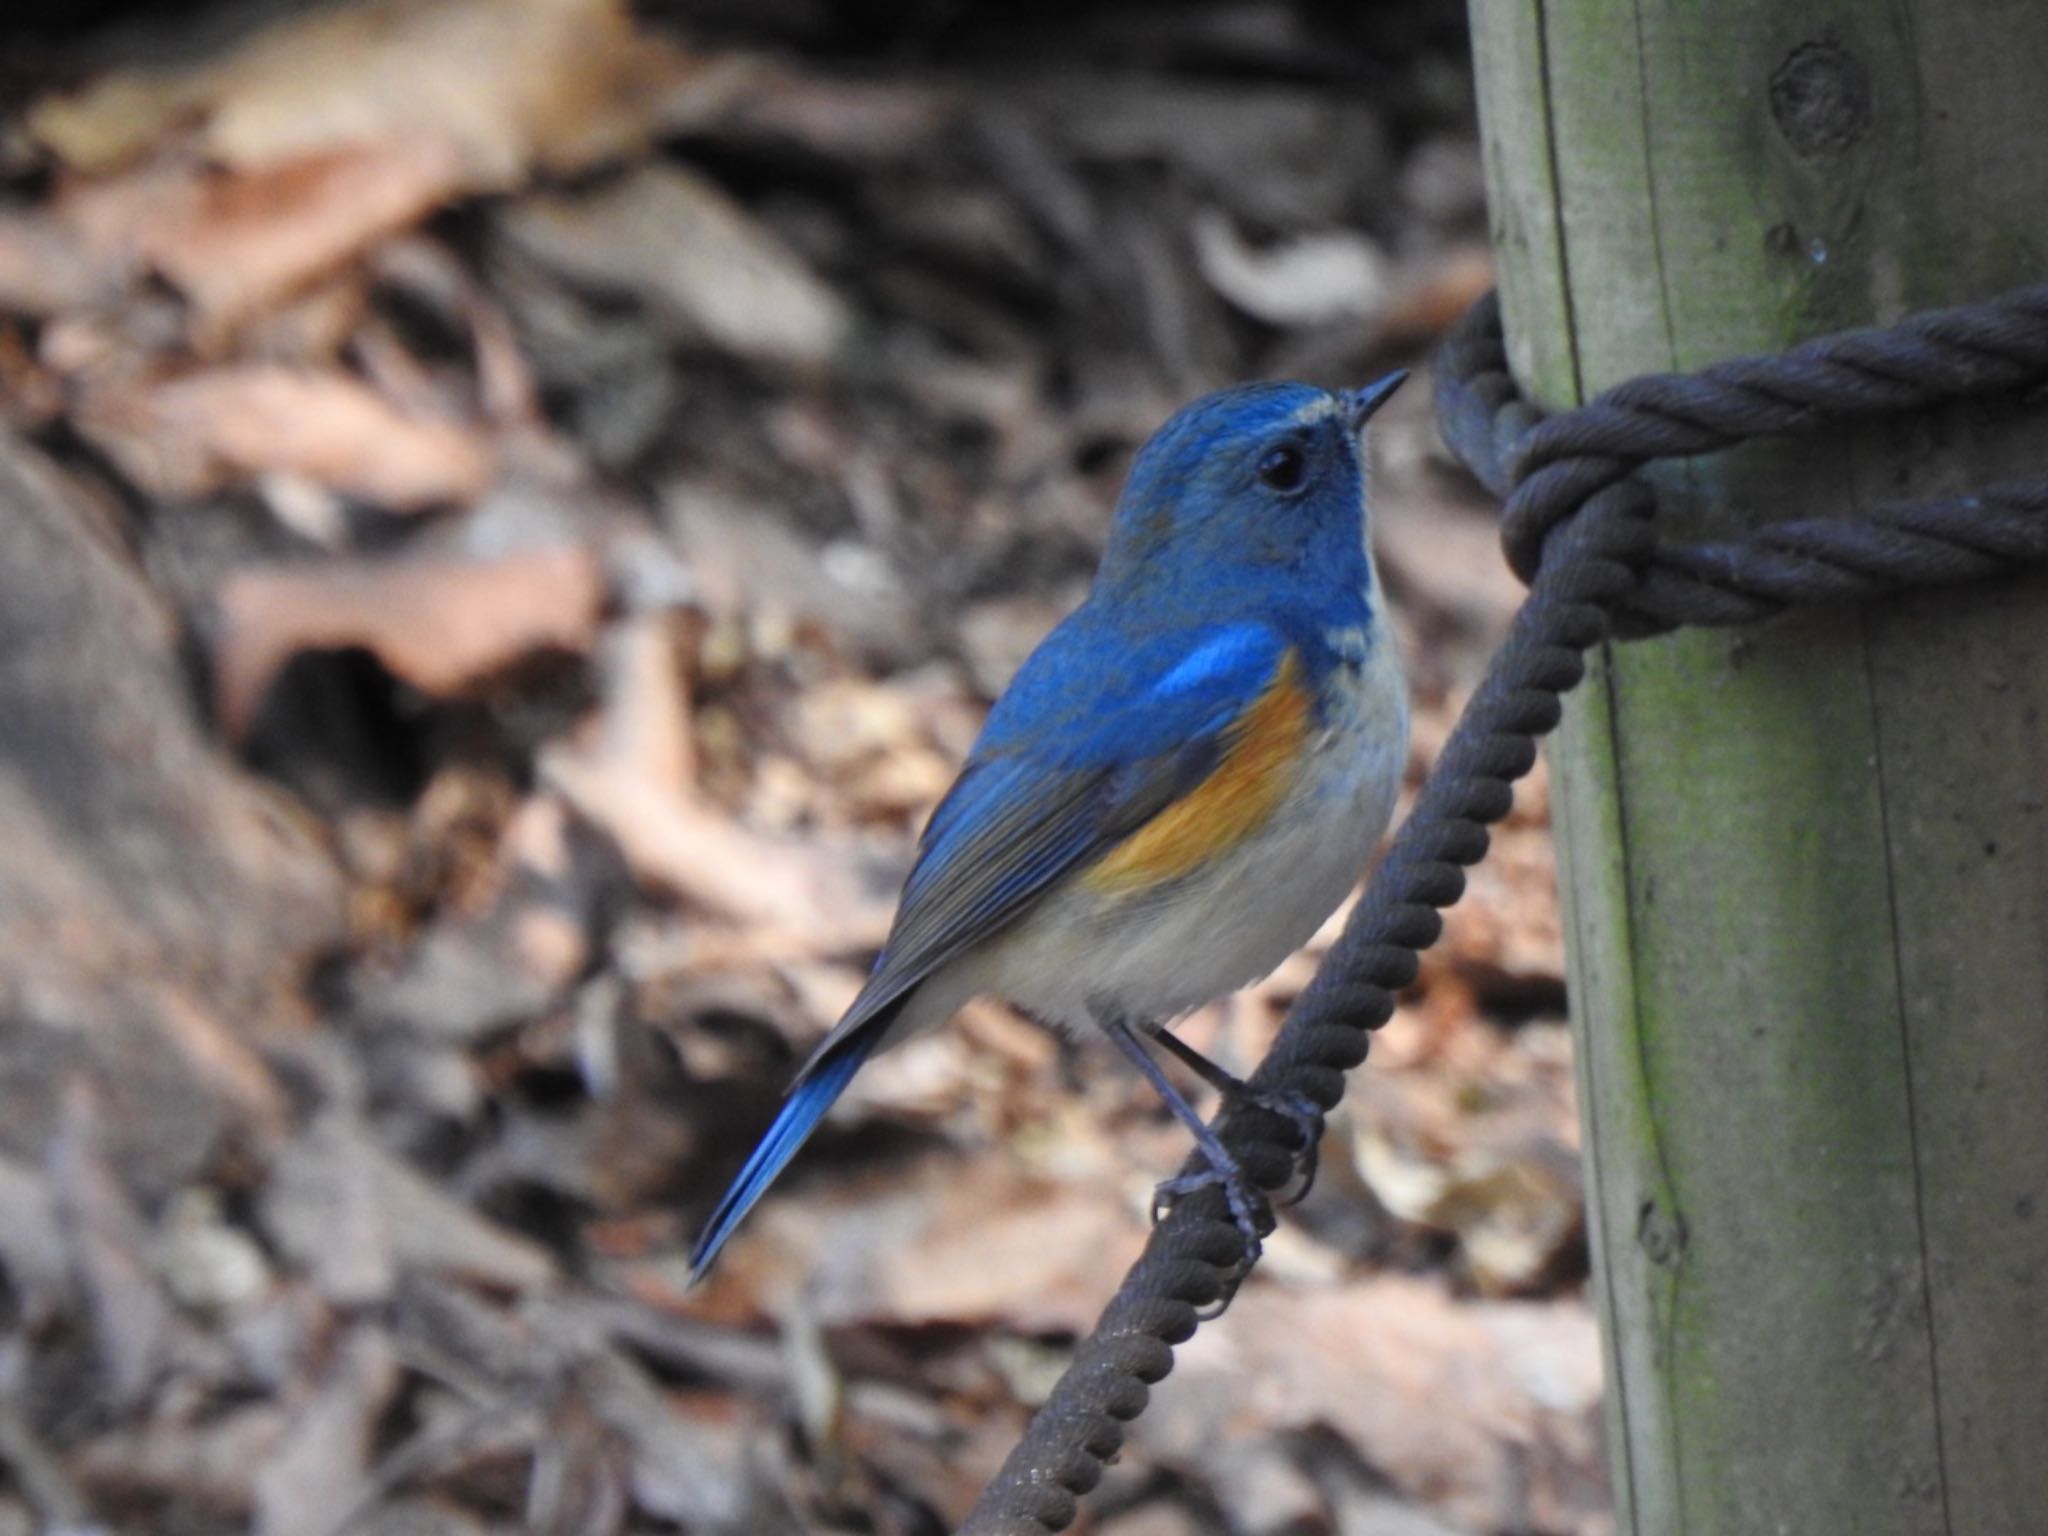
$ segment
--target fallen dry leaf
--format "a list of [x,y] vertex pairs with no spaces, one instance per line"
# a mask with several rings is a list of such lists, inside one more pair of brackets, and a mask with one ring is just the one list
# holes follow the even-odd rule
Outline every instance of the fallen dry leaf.
[[[12,325],[0,324],[0,426],[13,430],[37,431],[60,417],[65,404],[63,388],[54,373],[32,354],[21,330]],[[0,271],[0,309],[6,307],[7,274]]]
[[459,196],[518,187],[534,172],[575,172],[643,145],[662,123],[687,115],[697,86],[720,98],[732,88],[719,70],[638,29],[619,0],[371,0],[364,4],[309,9],[257,32],[236,49],[186,66],[115,71],[75,93],[46,96],[28,112],[30,133],[76,173],[49,210],[0,221],[0,300],[43,314],[123,291],[153,271],[191,301],[193,335],[204,351],[217,349],[236,327],[376,242]]
[[388,1229],[378,1205],[381,1157],[352,1115],[332,1107],[316,1117],[301,1136],[282,1148],[272,1161],[258,1214],[271,1246],[309,1277],[322,1298],[339,1307],[364,1307],[387,1301],[395,1283],[395,1263]]
[[922,79],[901,77],[884,81],[792,68],[764,57],[754,61],[742,90],[733,90],[715,112],[706,112],[702,128],[721,137],[774,146],[799,146],[808,153],[843,161],[894,161],[914,159],[961,129],[962,102],[956,92]]
[[1206,1466],[1216,1444],[1276,1430],[1333,1432],[1407,1496],[1434,1506],[1467,1530],[1585,1530],[1588,1496],[1598,1490],[1601,1366],[1596,1324],[1582,1307],[1570,1303],[1456,1302],[1440,1281],[1388,1275],[1323,1289],[1291,1291],[1255,1284],[1238,1296],[1225,1327],[1205,1329],[1179,1353],[1172,1391],[1160,1393],[1146,1419],[1145,1442],[1159,1457],[1191,1467]]
[[689,701],[666,628],[656,617],[641,617],[624,626],[606,652],[605,706],[589,743],[548,753],[541,762],[542,780],[615,841],[635,876],[730,922],[771,932],[753,934],[749,949],[813,956],[879,945],[893,906],[887,894],[860,876],[856,851],[845,839],[778,839],[755,832],[690,791]]
[[36,139],[76,170],[103,174],[150,150],[195,120],[200,149],[216,163],[245,170],[379,140],[437,143],[452,149],[463,185],[480,188],[512,185],[535,158],[554,171],[574,169],[643,141],[664,96],[695,71],[683,52],[638,30],[621,0],[369,0],[360,4],[300,10],[227,51],[182,67],[123,70],[96,80],[77,93],[48,96],[30,109],[27,126]]
[[1383,1032],[1377,1071],[1356,1075],[1347,1089],[1349,1135],[1336,1143],[1373,1196],[1396,1217],[1456,1235],[1461,1266],[1482,1293],[1497,1295],[1527,1290],[1553,1275],[1568,1247],[1583,1235],[1583,1193],[1576,1138],[1568,1035],[1561,1024],[1528,1024],[1511,1035],[1469,1024],[1469,1012],[1450,1017],[1404,1006]]
[[254,1500],[254,1482],[276,1452],[292,1416],[276,1401],[258,1401],[210,1414],[201,1426],[160,1415],[100,1434],[80,1447],[73,1464],[86,1488],[106,1503],[162,1509],[177,1501],[245,1520]]
[[343,1110],[329,1109],[277,1157],[261,1209],[264,1228],[280,1252],[309,1271],[324,1295],[337,1306],[358,1306],[387,1299],[400,1272],[429,1272],[460,1276],[512,1292],[542,1286],[556,1274],[548,1251],[466,1207],[404,1160],[374,1142],[360,1122]]
[[377,1324],[364,1322],[346,1334],[316,1391],[303,1403],[253,1481],[256,1536],[300,1536],[304,1532],[339,1528],[362,1491],[378,1419],[399,1381],[399,1364],[388,1336]]
[[1473,870],[1465,899],[1447,919],[1444,946],[1435,962],[1456,967],[1482,989],[1556,981],[1564,976],[1565,954],[1558,906],[1555,856],[1547,826],[1510,825],[1496,829],[1488,859]]
[[411,958],[403,965],[366,983],[360,999],[369,1016],[399,1028],[415,1041],[470,1043],[491,1032],[540,1015],[566,996],[588,964],[600,909],[612,882],[590,867],[598,836],[573,822],[567,807],[554,794],[535,794],[515,811],[467,894],[448,890],[431,922],[414,937]]
[[628,769],[637,777],[680,796],[694,788],[696,768],[689,697],[675,648],[674,633],[664,614],[638,615],[617,628],[609,638],[604,659],[607,705],[600,724],[599,754],[609,763]]
[[840,301],[783,242],[708,178],[677,165],[657,165],[638,170],[591,192],[529,198],[507,209],[501,226],[513,243],[580,285],[638,296],[686,336],[700,337],[744,357],[814,367],[827,363],[848,334],[848,319]]
[[1278,246],[1260,250],[1248,243],[1225,212],[1206,208],[1193,221],[1194,246],[1202,275],[1221,296],[1249,315],[1275,326],[1307,326],[1376,315],[1387,294],[1386,258],[1374,241],[1359,230],[1338,230],[1304,234]]
[[245,1229],[228,1220],[218,1190],[204,1186],[188,1186],[173,1197],[163,1213],[155,1239],[153,1261],[169,1294],[184,1307],[204,1313],[221,1314],[256,1304],[272,1287],[275,1276],[263,1251]]
[[241,1116],[247,1132],[262,1142],[284,1136],[290,1120],[289,1100],[259,1053],[188,989],[158,981],[141,988],[154,1005],[152,1013],[162,1041],[199,1081],[218,1093]]
[[633,1494],[642,1507],[683,1529],[737,1530],[749,1527],[751,1488],[742,1472],[751,1422],[722,1399],[705,1393],[663,1394],[642,1370],[614,1353],[593,1358],[581,1374],[595,1416],[630,1451]]
[[899,683],[878,684],[850,678],[822,683],[798,698],[786,726],[807,767],[864,817],[892,817],[928,811],[943,795],[958,770],[957,760],[931,746],[933,716],[957,700],[935,698],[933,688]]
[[274,165],[197,176],[176,167],[166,175],[131,178],[88,194],[84,225],[94,233],[86,248],[104,260],[132,254],[135,264],[168,280],[191,304],[193,337],[203,351],[215,350],[242,321],[261,315],[381,238],[409,227],[450,197],[461,186],[457,162],[447,146],[431,138],[342,146]]
[[606,589],[596,555],[581,546],[553,546],[518,552],[491,559],[424,558],[384,564],[332,564],[307,568],[251,567],[230,575],[216,594],[220,624],[212,652],[216,713],[230,739],[243,740],[269,686],[290,658],[305,651],[365,648],[399,678],[431,696],[452,696],[538,649],[587,650],[594,639]]
[[58,1217],[58,1197],[48,1171],[0,1154],[0,1257],[30,1313],[59,1306],[70,1300],[76,1284],[68,1236]]
[[71,1265],[89,1302],[93,1321],[93,1341],[108,1393],[125,1407],[139,1402],[153,1385],[182,1326],[148,1260],[146,1231],[139,1211],[109,1160],[103,1132],[105,1113],[98,1094],[83,1080],[75,1080],[64,1090],[61,1124],[48,1154],[56,1215],[69,1247]]
[[61,221],[45,213],[10,210],[0,216],[0,310],[44,317],[84,306],[104,296],[100,274],[82,259],[75,232]]
[[1232,1529],[1267,1534],[1328,1529],[1325,1496],[1286,1437],[1221,1442],[1205,1468]]
[[678,895],[720,919],[772,929],[750,936],[747,952],[796,958],[879,947],[894,901],[859,874],[859,848],[845,839],[781,839],[757,833],[732,821],[726,812],[673,793],[655,781],[570,753],[557,753],[542,761],[543,780],[615,840],[635,875],[654,887]]
[[132,479],[153,495],[169,499],[192,499],[263,476],[292,476],[399,512],[467,501],[482,493],[495,471],[491,449],[475,433],[455,423],[405,416],[365,384],[340,372],[254,364],[207,370],[150,386],[86,389],[75,415],[80,429],[109,452]]
[[194,721],[186,685],[171,660],[172,630],[165,606],[109,531],[103,509],[48,459],[0,434],[0,713],[9,723],[0,746],[0,816],[8,851],[0,863],[0,1013],[9,1023],[0,1063],[0,1138],[17,1157],[40,1157],[61,1129],[62,1082],[88,1080],[100,1097],[107,1154],[127,1187],[154,1201],[210,1166],[224,1140],[259,1147],[283,1127],[290,1106],[253,1042],[284,1039],[306,1014],[294,990],[304,958],[333,941],[340,883],[299,820],[225,762]]
[[1000,1161],[979,1159],[935,1168],[919,1229],[875,1253],[871,1315],[901,1324],[976,1327],[999,1325],[1026,1333],[1078,1335],[1087,1331],[1117,1280],[1144,1247],[1145,1228],[1122,1201],[1100,1187],[1073,1181],[1049,1182]]
[[50,206],[0,216],[0,306],[45,317],[114,305],[154,275],[171,284],[189,303],[192,336],[203,351],[219,351],[243,321],[257,318],[379,239],[412,224],[460,189],[458,167],[446,145],[427,140],[348,145],[248,171],[203,170],[182,162],[146,165],[116,179],[70,182]]

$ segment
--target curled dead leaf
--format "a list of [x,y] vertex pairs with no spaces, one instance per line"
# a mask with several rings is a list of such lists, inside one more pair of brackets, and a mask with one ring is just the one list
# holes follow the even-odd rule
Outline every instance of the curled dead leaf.
[[1195,216],[1193,236],[1201,273],[1218,293],[1243,312],[1274,326],[1308,326],[1376,315],[1387,296],[1386,258],[1376,243],[1359,230],[1334,230],[1299,235],[1273,248],[1254,249],[1221,210],[1207,209]]
[[579,545],[525,550],[489,560],[425,559],[386,564],[335,564],[312,568],[253,568],[234,573],[218,591],[219,628],[212,659],[216,715],[231,740],[244,740],[266,691],[290,658],[304,651],[366,649],[397,677],[431,696],[452,696],[538,649],[586,651],[594,638],[606,591],[597,556]]

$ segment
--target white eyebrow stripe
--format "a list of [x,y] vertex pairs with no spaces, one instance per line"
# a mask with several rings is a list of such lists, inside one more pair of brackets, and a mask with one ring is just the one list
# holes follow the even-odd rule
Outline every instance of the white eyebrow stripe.
[[1308,426],[1338,415],[1341,409],[1341,403],[1336,397],[1326,394],[1303,405],[1289,419],[1289,425]]

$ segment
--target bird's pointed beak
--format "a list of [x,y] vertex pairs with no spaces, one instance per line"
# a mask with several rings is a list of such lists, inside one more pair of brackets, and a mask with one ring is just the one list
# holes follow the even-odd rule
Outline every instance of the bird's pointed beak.
[[1343,398],[1347,414],[1354,433],[1361,431],[1367,423],[1410,376],[1407,369],[1398,369],[1370,384],[1355,390],[1345,392]]

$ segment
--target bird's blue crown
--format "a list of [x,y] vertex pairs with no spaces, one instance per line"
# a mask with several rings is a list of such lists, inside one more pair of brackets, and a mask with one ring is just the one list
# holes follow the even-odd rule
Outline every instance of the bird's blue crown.
[[1114,598],[1115,610],[1154,630],[1198,617],[1208,621],[1240,615],[1281,623],[1304,643],[1365,622],[1371,571],[1364,526],[1366,473],[1360,434],[1364,422],[1397,381],[1339,394],[1298,383],[1260,383],[1221,391],[1194,401],[1171,418],[1136,456],[1120,499],[1095,591]]

